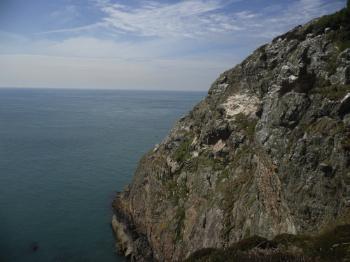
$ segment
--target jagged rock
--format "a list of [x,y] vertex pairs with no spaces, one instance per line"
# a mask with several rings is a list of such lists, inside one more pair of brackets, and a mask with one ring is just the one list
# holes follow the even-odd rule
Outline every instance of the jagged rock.
[[348,214],[350,197],[350,115],[350,91],[349,80],[350,50],[338,47],[339,39],[333,38],[345,34],[342,30],[349,24],[336,26],[317,19],[304,26],[300,26],[259,48],[240,64],[224,73],[213,83],[206,98],[196,105],[188,115],[180,119],[160,145],[141,159],[133,180],[129,187],[117,197],[114,206],[117,215],[114,219],[113,226],[123,252],[131,257],[159,261],[181,261],[195,251],[205,248],[225,248],[240,240],[257,235],[270,239],[280,234],[314,234]]

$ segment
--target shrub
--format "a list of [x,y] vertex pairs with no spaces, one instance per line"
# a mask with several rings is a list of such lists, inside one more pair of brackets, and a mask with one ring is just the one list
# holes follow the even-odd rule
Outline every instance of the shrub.
[[174,157],[176,161],[181,162],[182,162],[187,159],[190,158],[190,154],[191,138],[193,137],[187,137],[186,140],[185,140],[180,144],[178,148],[175,152]]

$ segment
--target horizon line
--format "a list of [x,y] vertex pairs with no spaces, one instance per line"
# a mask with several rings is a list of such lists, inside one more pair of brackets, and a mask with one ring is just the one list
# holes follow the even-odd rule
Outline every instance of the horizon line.
[[62,91],[66,90],[70,90],[93,91],[140,91],[159,92],[189,92],[208,93],[208,90],[197,90],[171,89],[164,90],[162,89],[141,89],[111,88],[102,88],[74,87],[26,87],[14,86],[10,87],[4,86],[0,86],[0,89],[14,89],[21,90],[25,89],[29,90],[32,89],[41,90],[39,89],[46,90],[62,90]]

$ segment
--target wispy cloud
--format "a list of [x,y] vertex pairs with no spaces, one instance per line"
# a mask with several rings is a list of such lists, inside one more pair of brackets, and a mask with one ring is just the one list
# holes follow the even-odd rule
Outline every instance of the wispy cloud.
[[242,1],[202,0],[191,0],[165,4],[153,1],[145,1],[135,8],[113,3],[108,0],[97,0],[98,5],[105,14],[103,21],[103,25],[116,30],[120,33],[129,33],[140,36],[171,37],[192,37],[213,36],[219,34],[231,34],[232,36],[244,34],[246,36],[271,38],[273,36],[284,31],[291,26],[304,23],[311,19],[338,9],[344,6],[344,0],[338,0],[329,1],[323,0],[304,0],[292,1],[286,5],[271,6],[259,11],[244,10],[237,12],[227,12],[228,7],[235,3]]
[[174,36],[193,37],[207,34],[211,32],[219,32],[231,30],[237,30],[241,29],[234,24],[230,16],[222,14],[222,10],[229,1],[216,1],[192,0],[190,1],[184,1],[174,4],[161,4],[157,2],[145,2],[140,6],[133,9],[117,4],[106,3],[101,6],[102,11],[106,13],[104,20],[112,27],[123,32],[133,33],[144,36],[172,37]]
[[228,12],[229,7],[243,0],[194,0],[182,1],[175,3],[168,3],[153,1],[140,1],[137,6],[129,6],[116,3],[109,0],[94,0],[100,11],[104,14],[98,22],[82,26],[43,32],[39,34],[66,33],[84,33],[101,30],[108,30],[115,35],[122,35],[142,37],[175,38],[194,38],[213,37],[219,35],[231,34],[232,38],[243,35],[250,37],[259,37],[270,38],[284,31],[291,26],[304,23],[309,20],[316,17],[341,8],[344,4],[344,0],[335,0],[331,1],[321,0],[300,0],[291,2],[288,4],[271,5],[259,11],[243,10],[235,12]]
[[324,0],[300,0],[292,3],[286,6],[279,6],[281,5],[267,7],[263,11],[264,16],[260,18],[257,24],[264,28],[264,32],[262,32],[262,35],[265,35],[269,38],[281,33],[294,26],[305,23],[312,19],[335,11],[341,9],[344,5],[344,0],[334,0],[330,1]]
[[[345,0],[300,0],[275,2],[260,8],[252,8],[246,0],[190,0],[173,2],[157,1],[131,1],[130,6],[127,1],[105,0],[90,0],[90,8],[97,12],[92,19],[80,20],[76,23],[68,23],[73,27],[64,27],[35,34],[23,36],[0,31],[0,86],[8,85],[55,86],[115,87],[136,88],[206,89],[219,73],[233,66],[257,47],[298,24],[302,24],[315,17],[338,10],[345,5]],[[82,11],[68,6],[50,14],[56,17],[67,15],[62,10],[80,15]]]
[[80,33],[89,32],[93,30],[97,30],[102,28],[105,27],[107,28],[107,24],[103,22],[97,22],[99,23],[95,23],[87,25],[77,27],[69,28],[65,28],[53,30],[45,31],[34,34],[37,35],[45,35],[59,33]]
[[177,3],[162,3],[154,1],[140,1],[138,7],[132,7],[120,4],[110,2],[109,0],[95,0],[97,7],[105,14],[99,22],[83,26],[41,32],[38,34],[81,32],[103,28],[111,30],[118,34],[132,34],[136,36],[153,37],[184,37],[191,38],[216,33],[220,33],[232,31],[238,31],[244,29],[237,25],[236,20],[247,18],[251,18],[254,14],[247,12],[239,12],[236,14],[225,14],[225,7],[231,4],[243,0],[195,0],[181,1]]

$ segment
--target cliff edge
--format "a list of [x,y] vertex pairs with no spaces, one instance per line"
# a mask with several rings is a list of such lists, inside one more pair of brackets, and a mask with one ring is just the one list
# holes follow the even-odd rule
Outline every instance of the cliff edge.
[[259,236],[268,242],[282,235],[316,235],[324,229],[350,223],[350,34],[349,7],[334,14],[317,19],[276,38],[270,43],[259,48],[239,65],[225,72],[212,84],[207,97],[198,104],[185,117],[181,118],[163,141],[141,159],[132,183],[122,192],[118,194],[113,204],[115,213],[112,223],[120,251],[134,261],[181,261],[202,250],[227,250],[241,240]]

